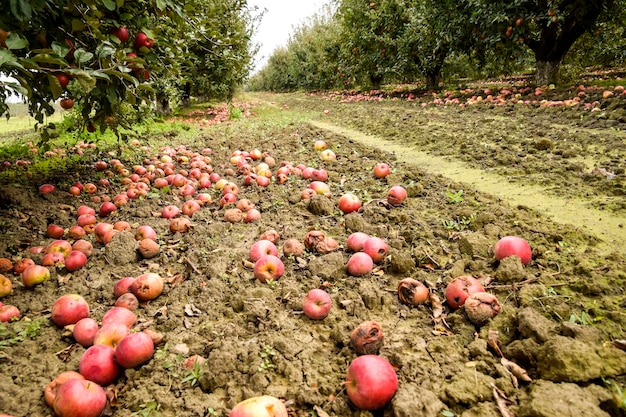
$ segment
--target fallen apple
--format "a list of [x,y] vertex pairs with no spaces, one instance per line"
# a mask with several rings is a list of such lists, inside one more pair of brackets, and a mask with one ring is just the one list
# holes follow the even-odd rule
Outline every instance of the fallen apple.
[[350,257],[347,264],[347,270],[348,274],[352,276],[359,277],[363,276],[371,272],[374,263],[371,257],[367,254],[363,252],[357,252]]
[[388,246],[386,242],[382,239],[377,237],[371,237],[365,241],[363,245],[363,252],[370,256],[374,263],[380,263],[386,256],[388,252]]
[[44,390],[44,400],[48,406],[53,407],[57,392],[61,385],[68,381],[72,379],[77,379],[84,380],[84,377],[80,373],[73,371],[65,371],[58,375],[50,382],[46,386]]
[[454,279],[446,286],[445,297],[448,304],[452,309],[457,309],[463,305],[469,295],[479,292],[484,292],[484,288],[477,279],[472,276],[461,276]]
[[345,387],[349,398],[356,407],[363,410],[377,410],[382,408],[388,404],[396,393],[398,386],[398,381],[396,373],[392,365],[383,357],[376,355],[364,355],[358,357],[352,361],[347,371]]
[[50,279],[51,274],[48,268],[44,266],[35,264],[28,267],[23,271],[21,275],[23,284],[27,288],[32,288]]
[[77,321],[72,330],[72,334],[77,343],[86,348],[87,348],[93,345],[95,335],[99,329],[98,323],[92,318],[87,317]]
[[158,297],[163,292],[163,281],[159,275],[155,273],[144,273],[136,278],[131,284],[129,288],[132,293],[136,296],[139,301],[149,301]]
[[229,417],[288,417],[288,413],[284,403],[275,397],[265,395],[256,397],[249,398],[239,403],[233,408],[229,414]]
[[134,368],[146,362],[151,359],[154,353],[154,344],[150,336],[142,332],[136,332],[128,335],[121,340],[117,346],[115,352],[115,357],[118,364],[124,368]]
[[315,320],[320,320],[328,316],[331,309],[332,303],[330,296],[327,292],[321,289],[311,289],[306,295],[303,300],[302,309],[305,315],[309,318]]
[[115,361],[115,350],[110,346],[103,344],[90,346],[83,354],[79,362],[79,371],[86,379],[97,383],[102,386],[107,386],[114,382],[118,377],[120,373],[119,365]]
[[88,303],[81,295],[75,294],[67,294],[59,297],[53,304],[51,312],[51,319],[57,326],[62,327],[76,323],[82,319],[90,316],[90,311]]
[[56,393],[54,404],[54,411],[57,416],[62,417],[72,417],[76,416],[87,417],[97,417],[101,415],[107,403],[107,397],[103,388],[92,380],[70,379],[59,387]]
[[530,263],[532,259],[532,251],[530,246],[526,240],[520,237],[514,236],[505,236],[497,242],[494,248],[495,259],[499,261],[509,256],[518,256],[524,265],[526,265]]
[[251,262],[255,262],[259,259],[264,255],[271,255],[278,256],[278,250],[274,243],[268,240],[261,239],[255,242],[251,247],[249,251],[249,258]]
[[265,283],[269,281],[274,281],[278,279],[283,275],[284,271],[284,265],[282,261],[277,256],[271,255],[263,255],[255,262],[254,269],[254,275],[260,282]]

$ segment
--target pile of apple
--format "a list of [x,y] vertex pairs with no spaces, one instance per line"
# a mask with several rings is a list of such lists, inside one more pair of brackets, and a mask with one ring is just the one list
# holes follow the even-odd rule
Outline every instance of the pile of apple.
[[158,274],[144,273],[135,278],[131,277],[122,278],[115,283],[113,292],[118,297],[115,306],[109,309],[102,318],[100,326],[90,315],[89,305],[83,297],[77,294],[66,294],[56,300],[51,311],[51,319],[58,326],[70,330],[76,342],[86,349],[80,359],[78,372],[74,371],[63,372],[55,378],[45,387],[45,401],[59,417],[79,416],[99,416],[105,408],[107,400],[104,388],[116,381],[124,369],[135,368],[150,360],[154,354],[155,344],[163,340],[161,335],[147,329],[143,331],[133,332],[132,328],[138,322],[134,310],[139,306],[139,302],[146,302],[154,299],[162,293],[163,281]]

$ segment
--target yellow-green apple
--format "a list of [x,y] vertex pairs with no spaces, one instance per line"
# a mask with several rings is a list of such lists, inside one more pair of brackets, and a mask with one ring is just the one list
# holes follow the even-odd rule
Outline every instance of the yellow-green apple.
[[24,286],[28,288],[33,288],[33,287],[46,281],[50,278],[50,272],[48,268],[44,266],[35,264],[28,267],[23,271],[21,275]]
[[325,141],[321,140],[317,140],[314,144],[314,149],[317,151],[322,151],[326,149],[327,149],[327,144]]
[[12,292],[12,281],[7,277],[1,274],[0,275],[0,298],[4,297],[11,294]]
[[64,258],[68,257],[72,250],[72,245],[68,241],[64,240],[56,240],[52,242],[45,248],[44,253],[57,252],[62,254]]
[[323,161],[328,162],[335,160],[336,160],[336,155],[333,151],[329,149],[326,149],[320,152],[320,156]]

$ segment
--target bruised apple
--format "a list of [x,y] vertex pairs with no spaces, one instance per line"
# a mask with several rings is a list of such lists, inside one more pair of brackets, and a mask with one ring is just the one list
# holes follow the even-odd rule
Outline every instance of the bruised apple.
[[407,192],[405,188],[401,186],[397,185],[391,188],[388,192],[387,197],[387,202],[393,206],[398,206],[403,203],[407,196]]
[[46,386],[44,390],[44,400],[48,406],[53,407],[56,396],[58,390],[63,384],[72,379],[77,379],[84,380],[84,377],[79,373],[75,371],[65,371],[58,375],[50,382]]
[[229,417],[288,417],[287,409],[283,403],[276,397],[264,395],[264,396],[253,397],[239,403],[233,408],[229,414]]
[[132,283],[129,288],[131,293],[135,295],[139,301],[149,301],[155,299],[162,293],[164,284],[162,279],[157,273],[146,273],[137,277]]
[[464,304],[469,295],[479,292],[484,292],[484,288],[477,279],[471,276],[461,276],[452,280],[447,286],[445,292],[445,297],[448,304],[451,308],[456,310]]
[[377,354],[382,346],[384,341],[384,336],[380,324],[375,321],[365,321],[356,327],[352,332],[350,338],[351,344],[357,355],[373,354]]
[[348,368],[345,387],[349,398],[356,407],[362,410],[377,410],[387,405],[396,393],[398,386],[398,381],[396,373],[392,365],[383,357],[376,355],[363,355],[353,360]]
[[79,362],[79,373],[89,380],[93,381],[102,386],[107,386],[114,382],[118,377],[120,373],[120,369],[115,359],[115,350],[110,346],[104,344],[100,344],[89,347],[83,354]]
[[388,252],[388,247],[387,243],[383,239],[376,237],[371,237],[365,241],[363,245],[363,252],[370,256],[375,263],[380,263],[386,256]]

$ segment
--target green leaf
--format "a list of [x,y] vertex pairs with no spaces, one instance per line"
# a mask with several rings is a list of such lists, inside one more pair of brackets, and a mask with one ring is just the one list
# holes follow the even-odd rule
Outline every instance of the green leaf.
[[103,0],[104,7],[105,6],[108,10],[112,11],[116,10],[116,5],[115,1],[111,0]]
[[71,23],[72,27],[72,32],[80,32],[85,30],[86,26],[84,22],[82,20],[78,19],[72,19]]
[[70,47],[63,43],[64,44],[58,43],[60,42],[53,41],[51,47],[55,54],[59,56],[65,57],[70,51]]
[[95,88],[97,80],[85,71],[82,71],[76,74],[76,78],[80,84],[85,90],[86,93],[88,93]]
[[96,53],[99,58],[107,58],[105,57],[112,56],[116,51],[116,49],[110,46],[105,44],[100,44],[96,49]]
[[0,49],[0,67],[8,63],[15,63],[17,62],[17,58],[10,50],[4,49]]
[[83,50],[85,49],[80,48],[75,51],[74,56],[75,60],[80,64],[87,62],[93,58],[93,53]]
[[11,12],[19,21],[24,22],[30,20],[32,17],[32,9],[28,0],[11,0],[10,2]]
[[109,75],[119,77],[117,78],[122,78],[128,81],[133,83],[138,80],[134,77],[128,73],[123,72],[115,70],[103,70],[104,73]]
[[164,0],[157,0],[156,4],[158,9],[161,11],[164,11],[166,9],[167,5],[166,1]]
[[6,43],[8,49],[13,50],[22,49],[28,46],[29,44],[27,40],[16,33],[12,32],[10,36],[6,39],[5,43]]
[[448,410],[444,410],[440,413],[445,417],[454,417],[455,415],[454,413]]
[[50,85],[50,89],[52,93],[55,100],[60,97],[63,91],[63,88],[60,83],[56,76],[51,73],[46,73]]
[[58,65],[62,67],[66,67],[68,66],[67,62],[63,59],[53,55],[46,53],[42,53],[36,55],[32,57],[32,60],[38,63],[40,63]]

